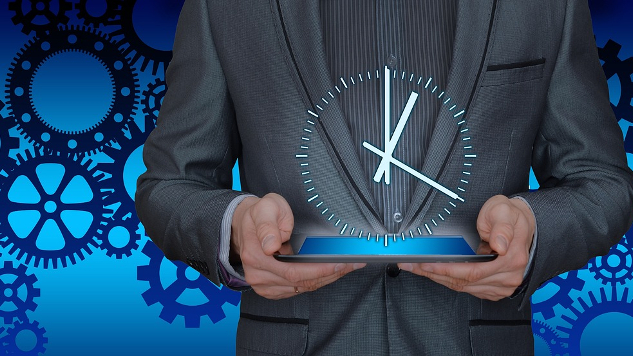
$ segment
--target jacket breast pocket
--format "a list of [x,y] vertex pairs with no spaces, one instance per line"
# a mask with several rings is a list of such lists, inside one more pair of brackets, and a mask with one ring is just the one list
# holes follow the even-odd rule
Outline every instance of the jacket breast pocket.
[[520,62],[501,64],[494,64],[488,66],[482,82],[482,86],[494,86],[518,83],[542,78],[546,62],[545,57],[533,60]]
[[289,356],[302,355],[306,352],[307,343],[308,319],[282,318],[246,314],[242,313],[239,321],[236,341],[237,355],[282,355]]

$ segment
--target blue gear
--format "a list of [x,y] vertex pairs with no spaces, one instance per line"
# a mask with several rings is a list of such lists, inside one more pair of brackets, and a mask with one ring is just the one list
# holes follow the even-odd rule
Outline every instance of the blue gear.
[[[124,255],[127,257],[131,256],[132,252],[138,249],[141,236],[138,232],[139,230],[138,226],[139,222],[134,213],[130,213],[125,217],[119,220],[114,219],[108,222],[108,225],[103,228],[97,238],[100,240],[99,248],[106,251],[106,255],[118,259],[122,259]],[[113,245],[109,238],[112,231],[116,227],[121,227],[128,231],[129,239],[125,246],[117,247]]]
[[[0,318],[4,318],[4,324],[9,324],[13,323],[14,319],[27,320],[26,315],[26,311],[34,311],[38,305],[34,302],[34,298],[40,297],[40,289],[36,287],[37,277],[33,274],[27,274],[27,266],[20,264],[16,269],[11,261],[5,261],[3,266],[0,270],[0,277],[4,277],[5,280],[11,280],[11,282],[5,282],[0,278]],[[24,289],[27,294],[20,294]],[[5,278],[10,275],[12,278]],[[13,306],[8,308],[7,305]]]
[[104,0],[106,4],[106,10],[102,14],[98,16],[94,16],[89,13],[87,6],[88,0],[79,0],[79,2],[75,4],[75,8],[78,12],[77,13],[77,18],[81,19],[85,25],[91,26],[95,28],[99,28],[101,26],[110,25],[117,15],[117,11],[118,11],[121,5],[122,0]]
[[[207,315],[214,324],[225,318],[222,307],[226,302],[236,306],[240,301],[240,294],[225,287],[218,287],[200,274],[195,280],[188,279],[184,272],[190,267],[179,261],[171,261],[177,266],[177,280],[168,286],[163,286],[160,275],[162,263],[170,263],[159,248],[153,242],[148,241],[142,251],[146,255],[150,258],[149,265],[137,267],[137,280],[148,281],[150,285],[149,289],[141,295],[148,306],[159,303],[163,306],[160,318],[171,324],[178,315],[185,317],[185,328],[199,328],[202,315]],[[200,292],[206,297],[207,301],[198,305],[186,305],[177,301],[186,291],[195,290]]]
[[[105,144],[123,136],[123,130],[137,108],[138,88],[138,77],[116,45],[107,35],[90,28],[72,26],[67,28],[62,28],[43,37],[30,40],[20,51],[9,69],[7,92],[9,96],[9,110],[18,125],[18,131],[37,147],[45,147],[48,151],[59,152],[69,152],[81,156],[87,153],[94,153],[102,149]],[[81,53],[98,59],[108,72],[115,88],[113,103],[105,116],[95,125],[89,129],[77,131],[68,131],[57,128],[46,121],[46,117],[41,117],[34,107],[31,84],[39,68],[54,56],[70,51]]]
[[625,60],[621,60],[618,56],[622,46],[616,42],[609,40],[603,48],[598,48],[599,58],[604,61],[603,70],[607,79],[617,75],[620,82],[621,90],[620,101],[615,105],[611,105],[615,113],[617,119],[624,119],[633,123],[633,107],[631,102],[633,98],[633,83],[632,79],[633,71],[633,58],[629,58]]
[[162,102],[167,90],[166,82],[158,77],[153,83],[149,83],[146,90],[142,92],[142,110],[146,117],[152,118],[155,124],[158,117],[159,112],[162,106]]
[[628,240],[633,237],[633,226],[622,239],[619,243],[611,247],[609,253],[604,256],[599,256],[593,259],[589,263],[589,271],[593,274],[596,279],[604,284],[623,284],[633,279],[633,248]]
[[[72,264],[76,263],[78,257],[81,261],[88,255],[92,253],[92,248],[97,246],[96,237],[99,229],[106,225],[105,215],[106,211],[102,202],[107,180],[102,179],[97,175],[95,167],[90,168],[87,161],[83,162],[76,158],[72,158],[67,155],[44,154],[38,151],[33,155],[26,150],[26,159],[19,155],[15,166],[9,172],[0,189],[0,205],[3,211],[0,215],[0,226],[4,226],[0,240],[0,246],[7,248],[10,255],[17,251],[17,259],[21,260],[24,256],[26,265],[33,263],[36,268],[43,262],[43,268],[57,268],[60,262],[63,267],[67,266],[68,260]],[[9,223],[10,214],[19,211],[37,211],[41,213],[40,217],[36,224],[26,237],[19,238]],[[61,213],[66,210],[90,212],[93,218],[87,230],[83,236],[74,236],[65,224],[61,217]],[[53,193],[49,194],[44,190],[36,169],[44,164],[62,165],[64,167],[63,178]],[[53,220],[62,233],[64,241],[63,247],[55,250],[38,248],[38,239],[45,222]],[[9,194],[17,179],[24,176],[36,190],[40,198],[38,202],[33,204],[15,202],[9,199]],[[62,195],[74,178],[87,183],[92,198],[89,202],[65,203]],[[47,203],[50,211],[51,206],[57,207],[51,212],[47,213]],[[25,181],[22,177],[20,184]]]
[[[15,149],[19,148],[19,139],[11,136],[10,135],[8,130],[15,126],[14,121],[9,118],[5,118],[4,116],[0,115],[0,159],[4,160],[9,154],[9,149]],[[0,100],[0,111],[4,108],[5,104]]]
[[625,288],[621,297],[617,298],[617,291],[615,286],[611,286],[612,296],[608,299],[604,287],[600,289],[601,300],[598,302],[594,293],[589,291],[589,296],[591,303],[590,307],[581,297],[577,300],[581,307],[580,309],[571,304],[567,310],[575,316],[573,318],[564,314],[560,317],[572,326],[567,327],[563,326],[558,326],[558,330],[568,334],[568,339],[563,338],[562,341],[568,343],[568,350],[570,355],[582,355],[580,344],[581,338],[584,331],[588,324],[598,316],[609,313],[620,313],[633,317],[633,309],[628,299],[629,288]]
[[[8,7],[14,14],[11,21],[16,25],[22,24],[22,32],[27,35],[34,31],[39,37],[48,31],[54,31],[60,23],[64,25],[68,23],[69,19],[65,12],[72,10],[72,3],[66,0],[56,0],[57,5],[56,10],[50,7],[52,0],[29,0],[30,6],[28,11],[24,12],[23,0],[16,0],[9,2]],[[38,21],[44,19],[47,21]]]
[[532,325],[533,333],[534,337],[543,340],[548,347],[550,356],[562,356],[568,354],[567,345],[561,341],[561,337],[559,333],[549,325],[541,321],[537,320],[533,320]]
[[[111,184],[113,189],[107,193],[104,199],[104,204],[112,213],[113,220],[118,222],[116,226],[122,226],[126,228],[131,238],[129,244],[122,248],[116,248],[105,238],[99,237],[102,241],[101,248],[106,250],[109,256],[113,255],[117,258],[122,258],[123,255],[129,256],[133,250],[137,250],[140,237],[137,233],[138,227],[140,222],[136,214],[133,198],[129,196],[125,188],[124,175],[124,169],[127,161],[132,153],[144,144],[149,134],[155,127],[155,123],[151,117],[145,116],[145,131],[142,131],[133,120],[127,125],[128,129],[125,135],[117,141],[117,149],[114,144],[108,144],[102,151],[112,159],[111,163],[104,162],[99,164],[99,168],[111,175]],[[107,237],[107,232],[102,235]]]
[[[13,326],[7,330],[7,336],[2,340],[6,340],[7,355],[13,355],[36,356],[43,355],[46,351],[46,346],[48,342],[48,338],[46,335],[46,330],[42,327],[40,327],[38,321],[26,322],[21,322],[17,321]],[[18,334],[25,331],[31,331],[36,337],[36,343],[31,350],[23,350],[18,347],[17,340]]]
[[574,270],[566,273],[567,277],[566,278],[560,277],[563,275],[558,275],[550,280],[539,289],[544,289],[547,285],[552,284],[556,285],[558,289],[551,297],[538,303],[532,303],[533,313],[541,313],[544,319],[548,320],[555,316],[554,307],[560,304],[565,304],[572,300],[568,293],[572,290],[582,291],[586,281],[578,277],[578,271]]
[[123,53],[127,56],[131,56],[132,65],[141,61],[141,71],[145,71],[150,64],[152,65],[152,75],[156,75],[161,65],[165,71],[172,57],[172,51],[159,50],[145,43],[139,36],[134,28],[133,17],[133,13],[137,0],[129,0],[123,1],[118,13],[118,18],[112,23],[121,26],[110,34],[114,37],[123,36],[120,42]]

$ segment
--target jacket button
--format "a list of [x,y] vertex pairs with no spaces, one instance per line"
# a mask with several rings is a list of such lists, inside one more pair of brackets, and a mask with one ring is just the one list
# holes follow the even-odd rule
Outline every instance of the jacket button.
[[393,278],[397,277],[401,271],[396,264],[389,264],[388,266],[387,264],[386,271],[387,275]]

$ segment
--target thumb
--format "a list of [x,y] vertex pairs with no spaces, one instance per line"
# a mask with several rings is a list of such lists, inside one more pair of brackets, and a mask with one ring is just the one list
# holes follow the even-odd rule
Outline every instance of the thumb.
[[252,207],[251,213],[255,226],[255,230],[262,247],[263,252],[267,255],[272,255],[281,249],[282,244],[290,239],[294,223],[294,219],[290,208],[287,202],[281,196],[274,194],[269,194],[262,198],[257,204]]
[[478,230],[483,241],[487,242],[492,250],[496,251],[499,255],[505,255],[514,236],[515,215],[511,204],[506,197],[498,196],[492,198],[483,206],[477,221]]

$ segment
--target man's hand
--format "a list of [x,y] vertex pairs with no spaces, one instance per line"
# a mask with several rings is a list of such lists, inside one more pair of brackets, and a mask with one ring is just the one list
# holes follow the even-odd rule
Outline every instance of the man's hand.
[[492,262],[474,263],[421,263],[417,264],[403,263],[398,264],[400,268],[422,276],[428,277],[434,281],[454,290],[471,294],[477,297],[496,301],[512,295],[516,289],[523,281],[523,275],[528,262],[530,249],[535,229],[535,219],[529,207],[521,199],[509,199],[504,196],[498,195],[489,199],[481,209],[477,221],[477,228],[482,242],[477,252],[481,254],[495,252],[500,255]]
[[302,292],[313,291],[335,281],[353,270],[364,267],[365,264],[286,263],[278,261],[272,257],[275,253],[292,254],[292,249],[288,243],[294,226],[294,218],[290,207],[284,198],[276,194],[268,194],[262,198],[248,197],[239,204],[233,215],[231,239],[231,252],[239,257],[243,266],[246,280],[257,294],[269,299],[281,299],[290,297]]

